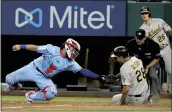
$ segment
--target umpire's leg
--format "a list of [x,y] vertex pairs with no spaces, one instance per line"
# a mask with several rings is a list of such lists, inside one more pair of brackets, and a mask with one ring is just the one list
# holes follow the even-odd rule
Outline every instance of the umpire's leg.
[[160,87],[161,87],[159,78],[157,74],[157,70],[159,70],[160,66],[158,62],[157,64],[156,64],[149,69],[149,76],[151,81],[150,90],[150,94],[153,95],[159,95],[160,91]]

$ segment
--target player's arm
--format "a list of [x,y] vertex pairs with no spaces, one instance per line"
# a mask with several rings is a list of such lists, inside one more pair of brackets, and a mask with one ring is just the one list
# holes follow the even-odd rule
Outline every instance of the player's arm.
[[35,51],[36,53],[37,49],[37,46],[35,45],[29,44],[25,45],[21,44],[22,45],[14,45],[12,48],[13,51],[17,51],[23,49],[25,49],[31,51]]
[[171,27],[168,31],[172,39],[172,30]]
[[73,65],[69,67],[68,68],[69,71],[73,71],[75,73],[79,73],[84,76],[87,77],[100,80],[103,84],[103,81],[107,80],[105,79],[104,78],[104,77],[93,72],[91,70],[82,68],[77,62],[73,62]]
[[100,76],[99,75],[87,69],[82,68],[76,61],[73,61],[71,66],[67,68],[69,72],[70,71],[71,71],[75,73],[79,73],[84,76],[87,77],[93,78],[96,79]]
[[55,49],[53,45],[50,44],[38,46],[39,45],[27,44],[25,45],[23,44],[19,45],[15,45],[12,47],[13,51],[17,51],[23,49],[31,51],[34,51],[40,53],[45,53],[43,54],[49,53],[53,53],[54,49]]
[[164,28],[164,30],[170,34],[171,37],[172,35],[172,29],[165,21],[161,19],[163,28]]
[[95,79],[99,78],[100,75],[99,75],[95,73],[90,70],[82,68],[79,72],[84,76],[89,77]]
[[123,85],[122,94],[122,95],[121,99],[120,104],[123,105],[126,98],[127,98],[129,90],[129,86],[127,85]]
[[99,80],[101,83],[104,83],[108,80],[107,77],[106,77],[103,75],[99,75],[95,73],[90,70],[82,68],[79,72],[84,76],[87,77]]
[[120,105],[123,105],[125,101],[125,100],[127,97],[129,90],[130,81],[130,77],[129,73],[130,75],[129,66],[127,70],[126,68],[124,69],[120,69],[121,77],[122,86],[123,86],[122,92],[122,96],[120,101]]

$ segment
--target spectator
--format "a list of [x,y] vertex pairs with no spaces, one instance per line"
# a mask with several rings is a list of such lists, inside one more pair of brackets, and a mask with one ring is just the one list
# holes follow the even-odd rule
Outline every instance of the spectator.
[[162,86],[162,94],[168,94],[169,93],[168,84],[167,83],[163,83]]

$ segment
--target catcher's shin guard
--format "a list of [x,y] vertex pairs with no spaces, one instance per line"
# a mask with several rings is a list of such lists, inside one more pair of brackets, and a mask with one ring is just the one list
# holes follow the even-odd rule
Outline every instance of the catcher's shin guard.
[[36,100],[43,100],[41,101],[51,100],[56,97],[57,93],[57,89],[53,87],[47,86],[43,89],[38,91],[32,92],[33,93],[29,95],[29,99]]

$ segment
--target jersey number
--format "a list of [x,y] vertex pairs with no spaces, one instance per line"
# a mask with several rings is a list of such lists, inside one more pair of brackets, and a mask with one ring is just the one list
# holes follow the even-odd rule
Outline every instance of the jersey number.
[[143,68],[140,69],[142,70],[138,70],[136,71],[137,79],[138,82],[141,82],[144,77],[145,80],[146,76],[145,69]]
[[158,41],[161,42],[166,39],[165,38],[164,34],[163,33],[162,35],[158,37]]

